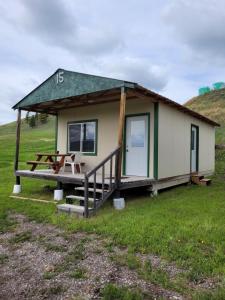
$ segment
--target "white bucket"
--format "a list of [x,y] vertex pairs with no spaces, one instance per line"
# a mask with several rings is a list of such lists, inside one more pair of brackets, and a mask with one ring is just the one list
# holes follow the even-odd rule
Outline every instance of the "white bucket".
[[54,200],[57,201],[63,200],[63,190],[54,190]]
[[113,200],[114,208],[118,210],[121,210],[125,208],[125,202],[124,198],[114,198]]
[[13,188],[13,194],[17,194],[21,193],[21,185],[19,185],[15,184]]

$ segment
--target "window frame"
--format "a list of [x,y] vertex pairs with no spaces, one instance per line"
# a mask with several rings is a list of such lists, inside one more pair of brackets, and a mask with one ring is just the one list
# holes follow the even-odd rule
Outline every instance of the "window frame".
[[[98,120],[96,119],[91,119],[89,120],[83,120],[75,121],[71,121],[67,123],[67,153],[81,153],[82,155],[89,156],[97,156],[98,140]],[[91,123],[89,122],[95,123],[95,137],[94,148],[94,152],[90,152],[74,151],[70,151],[69,140],[69,126],[77,124],[82,124],[80,125],[87,123]],[[81,133],[82,135],[82,132]],[[81,140],[80,141],[81,143]]]

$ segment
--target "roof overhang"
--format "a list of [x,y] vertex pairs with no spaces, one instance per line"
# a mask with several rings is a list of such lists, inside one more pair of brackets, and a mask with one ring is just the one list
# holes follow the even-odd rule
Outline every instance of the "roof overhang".
[[[13,109],[19,109],[27,111],[57,115],[60,110],[75,108],[90,105],[95,105],[103,103],[115,102],[120,100],[121,92],[121,88],[125,87],[127,92],[127,100],[135,99],[139,98],[148,100],[152,102],[159,102],[172,107],[186,114],[190,115],[207,123],[213,126],[220,126],[219,124],[212,120],[184,106],[165,97],[143,87],[133,82],[125,81],[98,76],[85,74],[58,69],[57,71],[30,93],[26,96],[13,107]],[[57,77],[60,73],[61,71],[65,76],[65,82],[61,85],[56,82]]]
[[[55,115],[57,115],[59,111],[67,109],[75,108],[85,106],[91,105],[95,105],[105,103],[120,101],[121,88],[112,88],[114,89],[105,90],[98,92],[91,93],[85,94],[78,96],[74,96],[47,101],[34,104],[28,105],[21,107],[22,110],[35,112],[44,113]],[[127,100],[138,98],[134,90],[130,88],[127,88]]]
[[135,89],[139,91],[140,91],[140,93],[148,97],[152,97],[153,98],[157,101],[175,108],[176,109],[186,114],[190,115],[207,123],[213,126],[217,126],[220,127],[220,124],[198,113],[180,104],[154,92],[143,87],[139,85],[137,85]]

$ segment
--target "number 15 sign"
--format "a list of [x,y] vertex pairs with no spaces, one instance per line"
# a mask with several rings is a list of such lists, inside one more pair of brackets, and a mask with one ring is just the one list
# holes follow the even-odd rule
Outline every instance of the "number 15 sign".
[[56,75],[56,84],[59,84],[64,82],[64,72],[63,71],[59,71]]

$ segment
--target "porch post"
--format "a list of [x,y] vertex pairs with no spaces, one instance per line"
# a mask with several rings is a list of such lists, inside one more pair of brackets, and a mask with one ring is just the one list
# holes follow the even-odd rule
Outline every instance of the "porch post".
[[[17,120],[16,137],[16,147],[15,158],[14,167],[14,171],[15,173],[18,169],[19,157],[20,144],[20,140],[21,122],[21,109],[18,109]],[[14,185],[14,192],[20,192],[20,176],[16,176],[16,183],[17,189]]]
[[125,117],[126,98],[126,92],[125,87],[122,87],[121,89],[120,108],[119,120],[118,139],[118,145],[120,148],[120,150],[118,158],[118,164],[117,169],[118,175],[117,173],[118,184],[120,183],[121,177],[122,163],[123,145],[123,136]]

